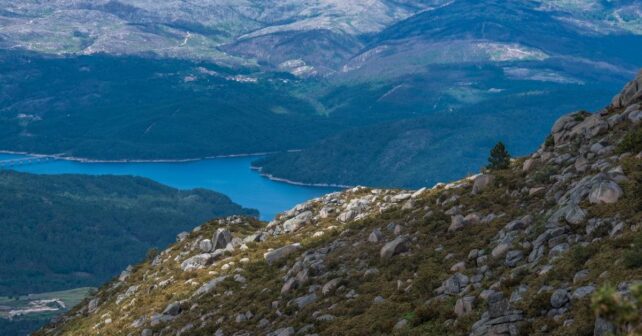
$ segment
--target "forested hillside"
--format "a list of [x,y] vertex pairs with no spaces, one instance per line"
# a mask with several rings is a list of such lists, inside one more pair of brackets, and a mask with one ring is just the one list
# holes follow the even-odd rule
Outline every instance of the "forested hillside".
[[258,215],[255,211],[242,208],[223,195],[207,190],[180,191],[143,178],[112,176],[53,175],[42,176],[0,170],[0,227],[2,231],[0,242],[0,267],[2,274],[0,281],[0,296],[34,293],[88,286],[96,286],[116,275],[127,265],[144,257],[150,248],[165,246],[173,240],[176,234],[212,218],[235,214]]

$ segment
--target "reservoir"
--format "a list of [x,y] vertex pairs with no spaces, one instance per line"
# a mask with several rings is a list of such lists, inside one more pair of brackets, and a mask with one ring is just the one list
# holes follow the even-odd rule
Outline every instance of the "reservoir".
[[[324,194],[340,190],[332,187],[318,187],[295,185],[271,180],[262,176],[256,171],[251,169],[251,164],[257,157],[243,157],[220,158],[183,162],[147,162],[143,163],[127,162],[104,163],[100,162],[85,162],[55,159],[45,161],[21,164],[3,168],[38,174],[76,174],[99,175],[130,175],[144,177],[175,188],[182,189],[204,188],[219,192],[228,196],[235,202],[245,207],[259,210],[262,220],[272,220],[277,213],[290,209],[295,205]],[[0,161],[30,157],[25,155],[0,154]]]

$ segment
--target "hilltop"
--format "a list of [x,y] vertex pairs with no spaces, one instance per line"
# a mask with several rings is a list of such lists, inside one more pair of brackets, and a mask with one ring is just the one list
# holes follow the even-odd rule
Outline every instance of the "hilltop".
[[594,114],[581,111],[565,115],[554,124],[548,138],[534,154],[513,160],[508,169],[487,171],[455,182],[412,191],[358,187],[311,200],[281,214],[269,223],[238,216],[215,220],[179,235],[175,244],[126,271],[70,312],[35,335],[340,335],[602,335],[614,331],[640,331],[640,306],[630,296],[639,296],[642,274],[642,71],[607,107]]

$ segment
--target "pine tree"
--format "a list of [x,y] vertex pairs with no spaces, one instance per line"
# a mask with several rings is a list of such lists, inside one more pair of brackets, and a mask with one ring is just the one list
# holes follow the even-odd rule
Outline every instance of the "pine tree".
[[506,149],[504,144],[502,142],[498,142],[491,151],[488,159],[489,163],[487,169],[493,170],[497,170],[506,169],[510,166],[510,159],[511,157],[509,153]]

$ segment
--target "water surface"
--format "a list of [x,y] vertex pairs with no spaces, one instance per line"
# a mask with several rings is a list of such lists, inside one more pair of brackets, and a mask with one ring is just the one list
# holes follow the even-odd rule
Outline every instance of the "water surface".
[[[270,180],[250,169],[251,163],[257,157],[237,157],[235,158],[222,158],[188,162],[168,163],[101,163],[54,160],[14,166],[10,168],[19,171],[40,174],[71,174],[106,175],[129,175],[145,177],[170,186],[181,189],[204,188],[216,191],[227,195],[235,202],[245,207],[258,209],[263,220],[271,220],[278,213],[289,209],[297,204],[318,196],[338,190],[336,188],[300,186]],[[0,160],[28,157],[23,155],[0,154]]]

